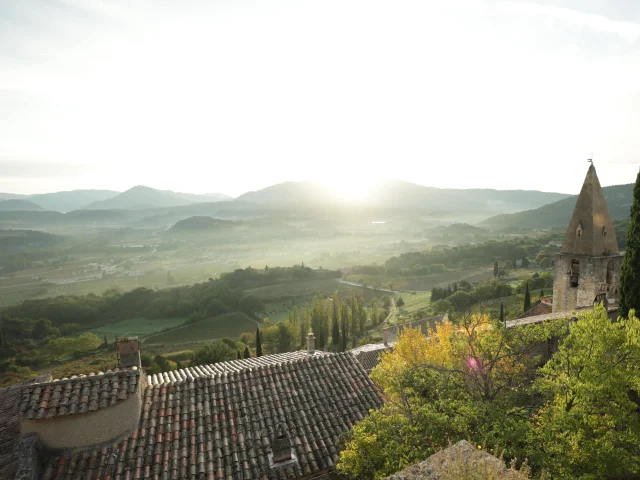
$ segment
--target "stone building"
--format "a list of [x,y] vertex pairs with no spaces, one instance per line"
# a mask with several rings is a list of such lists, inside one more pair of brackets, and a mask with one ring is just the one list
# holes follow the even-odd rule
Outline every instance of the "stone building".
[[612,221],[605,198],[596,173],[595,167],[591,165],[588,171],[574,210],[561,251],[555,256],[554,279],[553,312],[568,312],[592,307],[596,303],[604,302],[606,306],[614,307],[617,302],[621,264],[623,257],[620,253]]

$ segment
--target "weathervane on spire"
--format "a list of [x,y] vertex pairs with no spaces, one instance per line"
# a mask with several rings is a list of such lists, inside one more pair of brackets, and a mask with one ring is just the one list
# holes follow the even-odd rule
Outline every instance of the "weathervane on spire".
[[593,164],[593,152],[591,156],[591,157],[587,159],[587,162],[591,164],[592,166]]

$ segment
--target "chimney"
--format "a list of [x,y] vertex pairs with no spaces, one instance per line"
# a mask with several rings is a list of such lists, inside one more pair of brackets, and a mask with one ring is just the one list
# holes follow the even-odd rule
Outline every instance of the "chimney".
[[388,346],[388,337],[389,333],[388,331],[388,327],[383,329],[383,342],[385,346]]
[[118,346],[118,367],[121,368],[141,367],[141,363],[138,338],[137,336],[133,337],[123,337],[119,339]]
[[271,448],[272,452],[268,455],[271,469],[289,468],[297,464],[297,459],[289,436],[283,423],[279,423],[276,427],[275,435],[271,443]]
[[315,337],[313,333],[314,332],[309,332],[307,338],[307,353],[312,356],[315,352]]

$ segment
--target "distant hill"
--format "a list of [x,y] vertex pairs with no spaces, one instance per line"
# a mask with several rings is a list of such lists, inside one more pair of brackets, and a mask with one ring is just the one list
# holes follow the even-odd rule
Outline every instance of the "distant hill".
[[31,201],[23,199],[10,199],[6,200],[0,200],[0,211],[45,211],[45,209],[39,205]]
[[245,193],[236,198],[234,202],[249,202],[269,207],[291,207],[328,204],[337,202],[336,196],[327,189],[322,186],[312,182],[284,182],[279,184],[269,186],[260,190]]
[[83,208],[92,203],[98,201],[103,201],[120,194],[120,192],[108,190],[75,190],[71,191],[65,191],[50,193],[29,195],[28,199],[42,206],[46,209],[62,212],[67,212]]
[[0,193],[0,200],[17,199],[28,200],[33,202],[44,209],[61,212],[66,212],[82,208],[91,203],[97,201],[105,200],[119,194],[120,192],[105,190],[75,190],[71,191],[65,191],[41,194],[23,195],[7,193]]
[[67,237],[61,236],[39,231],[27,230],[6,230],[0,229],[0,265],[5,267],[9,266],[13,259],[11,258],[4,258],[2,254],[9,255],[16,252],[28,249],[40,249],[49,248],[63,242]]
[[224,221],[207,216],[193,216],[179,221],[169,230],[173,232],[189,232],[208,231],[216,229],[223,225],[227,225],[232,222]]
[[[475,212],[489,215],[499,213],[514,212],[529,208],[535,208],[567,197],[567,194],[520,190],[460,189],[443,189],[423,186],[400,180],[389,180],[377,184],[367,196],[357,203],[362,206],[407,209],[415,209],[444,212]],[[294,207],[320,205],[331,205],[341,202],[336,193],[319,184],[311,182],[285,182],[239,196],[234,202],[249,202],[269,207]]]
[[0,191],[0,200],[16,199],[21,198],[23,199],[27,197],[26,195],[17,194],[7,193],[1,193]]
[[[554,228],[566,228],[569,222],[578,196],[571,196],[565,199],[534,209],[511,214],[494,216],[479,223],[479,227],[516,232],[537,230],[544,230]],[[611,216],[615,219],[624,219],[629,217],[633,194],[633,184],[604,187],[603,192],[608,204]]]
[[464,223],[457,223],[447,226],[440,226],[431,228],[427,230],[427,233],[445,234],[454,235],[464,235],[485,234],[489,232],[486,229]]
[[222,194],[218,194],[218,200],[210,194],[208,195],[198,195],[162,190],[158,190],[144,186],[136,186],[128,190],[109,199],[91,203],[85,208],[95,210],[124,209],[145,209],[180,206],[198,203],[221,201],[230,199],[232,198]]

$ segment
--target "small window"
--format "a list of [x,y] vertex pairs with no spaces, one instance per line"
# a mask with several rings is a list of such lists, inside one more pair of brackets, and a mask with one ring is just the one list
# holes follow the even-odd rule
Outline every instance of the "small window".
[[603,226],[602,229],[602,234],[603,238],[606,238],[607,235],[606,226]]
[[581,223],[577,226],[576,233],[576,235],[579,237],[581,237],[583,232],[583,227]]
[[570,270],[569,275],[570,273],[570,283],[571,287],[578,287],[579,283],[580,267],[579,261],[575,259],[571,261]]

